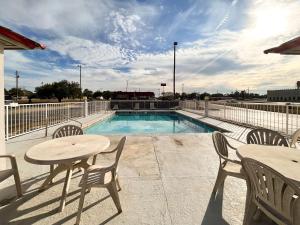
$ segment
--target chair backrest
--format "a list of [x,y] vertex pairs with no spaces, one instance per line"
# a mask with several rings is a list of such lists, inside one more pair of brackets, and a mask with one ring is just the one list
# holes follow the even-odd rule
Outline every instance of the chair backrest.
[[150,107],[151,109],[155,108],[155,106],[153,102],[150,102]]
[[214,131],[212,135],[213,143],[216,151],[219,156],[222,155],[220,156],[228,157],[228,142],[226,138],[221,132],[215,131]]
[[139,109],[139,105],[140,107],[139,103],[135,103],[134,107],[135,109]]
[[262,163],[252,159],[244,158],[242,161],[243,168],[245,169],[250,181],[252,194],[252,200],[254,200],[261,210],[270,216],[276,222],[282,224],[287,224],[300,225],[300,215],[299,217],[300,209],[300,187],[297,187],[295,183],[285,177],[273,169]]
[[297,144],[299,137],[300,139],[300,129],[297,130],[293,133],[292,138],[290,145],[292,147],[296,147],[296,142]]
[[250,131],[247,135],[247,144],[252,144],[267,145],[280,146],[284,146],[289,147],[289,145],[287,141],[284,136],[277,132],[272,130],[261,128],[263,129],[258,128],[260,129],[254,129]]
[[117,169],[119,160],[123,151],[126,140],[127,139],[126,136],[123,136],[119,142],[117,146],[117,151],[114,165],[115,169]]
[[83,131],[80,127],[73,125],[67,125],[63,126],[57,129],[53,134],[53,139],[58,138],[69,136],[79,135],[83,135]]

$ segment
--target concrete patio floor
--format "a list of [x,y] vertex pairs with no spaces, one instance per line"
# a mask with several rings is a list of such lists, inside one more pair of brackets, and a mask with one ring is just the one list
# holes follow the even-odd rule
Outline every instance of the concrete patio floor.
[[[211,139],[211,134],[181,134],[168,136],[129,136],[120,163],[119,173],[122,189],[119,193],[123,212],[118,214],[112,200],[105,189],[94,189],[86,196],[81,224],[122,224],[135,225],[146,224],[157,225],[161,224],[168,225],[217,225],[229,224],[236,225],[242,224],[246,192],[246,186],[244,181],[229,177],[225,182],[224,191],[215,199],[211,197],[212,190],[218,170],[218,159],[215,153]],[[49,166],[35,165],[25,162],[23,158],[26,150],[34,144],[46,140],[38,137],[36,139],[11,142],[7,144],[8,152],[16,155],[25,194],[23,198],[3,200],[5,198],[11,198],[16,194],[12,178],[2,184],[0,192],[1,205],[0,210],[0,224],[18,224],[22,225],[31,224],[74,224],[80,195],[78,184],[82,174],[76,171],[73,177],[65,210],[61,214],[57,212],[62,189],[64,173],[55,179],[55,184],[43,192],[38,192],[37,189],[49,172]],[[120,137],[111,136],[112,147],[116,144]],[[98,164],[111,159],[110,157],[99,157]],[[231,140],[232,144],[238,147],[241,143]],[[254,224],[268,224],[268,221],[259,221]]]

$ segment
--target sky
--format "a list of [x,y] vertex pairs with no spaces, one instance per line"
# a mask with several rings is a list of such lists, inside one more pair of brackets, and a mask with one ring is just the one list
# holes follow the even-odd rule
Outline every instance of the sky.
[[173,67],[173,42],[177,40],[176,59],[176,92],[216,92],[225,93],[249,88],[250,92],[265,93],[269,89],[294,88],[296,83],[300,78],[300,56],[292,56],[273,54],[263,54],[263,50],[276,46],[300,35],[300,0],[294,0],[102,0],[45,0],[41,1],[31,0],[21,0],[7,1],[1,0],[0,17],[0,24],[48,46],[45,50],[25,51],[5,51],[5,88],[15,87],[14,73],[18,69],[20,76],[19,87],[31,90],[43,83],[48,83],[64,79],[79,82],[79,69],[77,65],[82,64],[82,87],[94,90],[118,90],[125,91],[128,80],[128,91],[153,91],[158,93],[162,82],[167,84],[165,91],[172,91]]

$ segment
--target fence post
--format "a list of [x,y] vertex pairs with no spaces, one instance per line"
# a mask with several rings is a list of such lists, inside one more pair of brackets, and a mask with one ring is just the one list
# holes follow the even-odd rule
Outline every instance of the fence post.
[[48,104],[45,104],[45,137],[47,137],[48,131]]
[[224,119],[226,119],[226,103],[224,103]]
[[290,103],[286,103],[286,133],[288,136],[288,130],[289,122],[288,124],[289,120],[289,107]]
[[248,111],[248,104],[246,104],[246,123],[249,124],[249,121],[248,116],[249,118]]
[[6,137],[5,137],[7,141],[9,137],[8,131],[9,133],[8,125],[9,125],[8,121],[9,123],[8,118],[8,106],[5,106],[6,120],[6,128],[5,126],[6,132]]
[[88,105],[87,98],[85,98],[84,101],[85,117],[89,116],[88,115]]
[[205,101],[205,108],[204,106],[205,110],[205,116],[208,117],[208,105],[209,97],[207,96],[206,95],[204,99]]
[[70,103],[67,103],[67,119],[69,123],[70,115]]

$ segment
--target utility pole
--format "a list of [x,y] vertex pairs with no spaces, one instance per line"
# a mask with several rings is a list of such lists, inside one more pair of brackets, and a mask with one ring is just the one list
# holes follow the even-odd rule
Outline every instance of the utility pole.
[[128,80],[126,80],[126,93],[128,90]]
[[176,42],[173,43],[174,49],[174,57],[173,72],[173,97],[175,100],[175,76],[176,62],[176,47],[178,43]]
[[19,94],[18,85],[18,80],[20,76],[19,75],[18,71],[17,70],[15,75],[16,81],[16,100],[18,101]]
[[184,83],[182,83],[182,93],[184,93]]
[[79,65],[78,65],[80,73],[80,92],[82,96],[82,90],[81,77],[82,76],[81,73],[81,66],[82,68],[81,64]]

